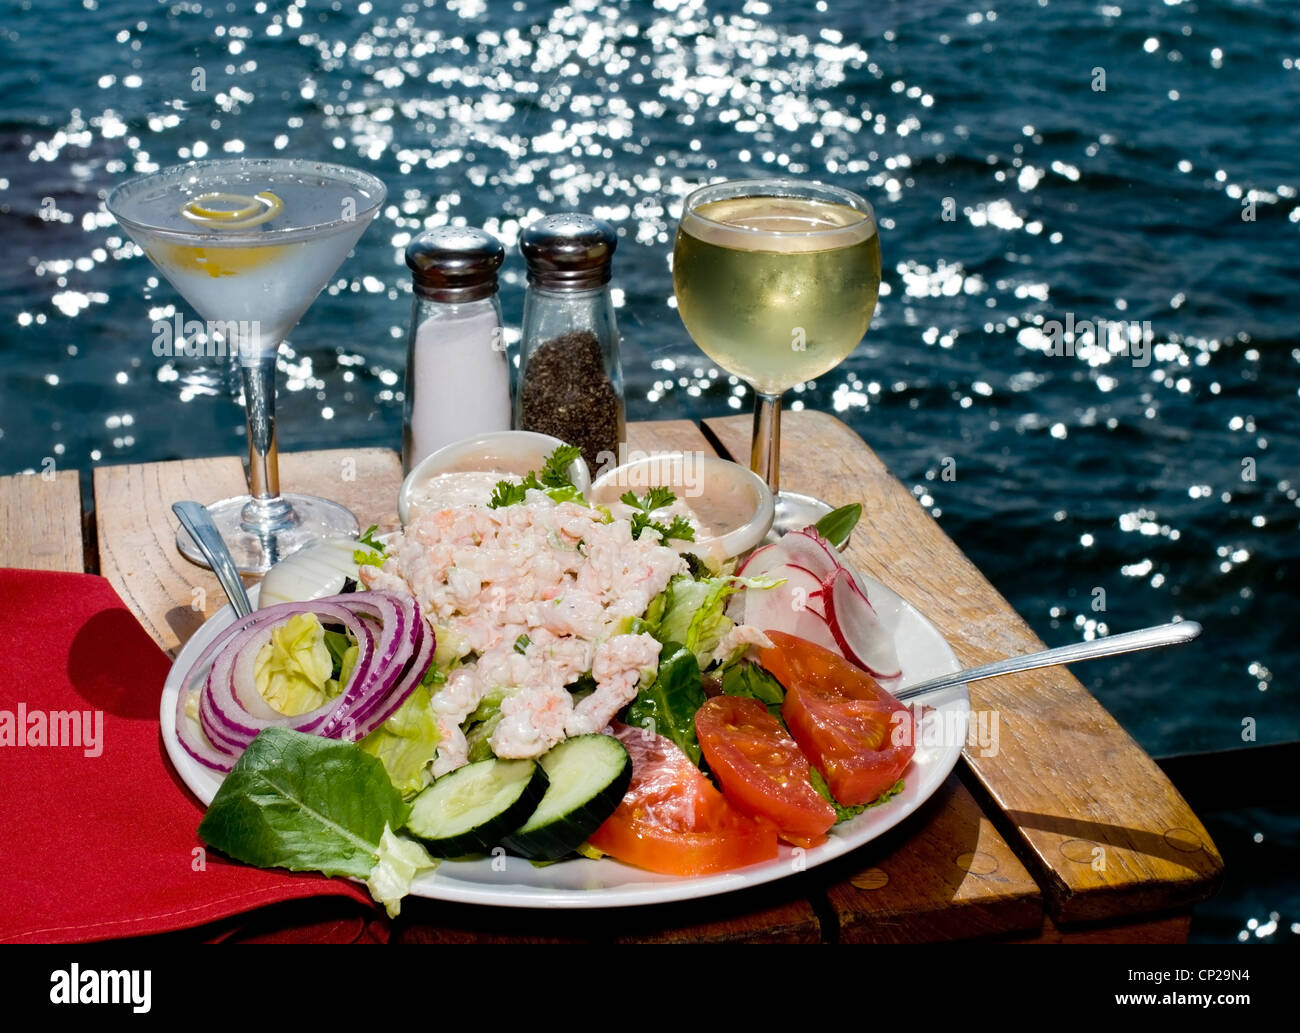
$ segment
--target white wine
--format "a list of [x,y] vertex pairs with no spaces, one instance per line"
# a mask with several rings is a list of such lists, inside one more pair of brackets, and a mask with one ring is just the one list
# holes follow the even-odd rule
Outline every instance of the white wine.
[[873,216],[846,205],[799,197],[743,196],[706,203],[684,213],[675,242],[673,276],[680,317],[695,343],[720,366],[749,382],[760,393],[773,395],[828,371],[844,360],[863,338],[875,309],[881,274],[879,239]]

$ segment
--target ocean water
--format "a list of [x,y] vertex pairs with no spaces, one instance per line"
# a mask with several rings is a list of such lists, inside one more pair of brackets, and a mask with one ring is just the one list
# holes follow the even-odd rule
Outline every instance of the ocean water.
[[[29,2],[13,4],[0,30],[0,227],[0,473],[242,452],[242,415],[230,370],[218,360],[155,358],[153,321],[193,314],[103,211],[105,193],[124,177],[201,156],[286,154],[340,161],[377,173],[391,189],[387,207],[282,349],[280,448],[399,444],[409,281],[401,250],[424,227],[461,221],[493,230],[509,248],[501,293],[507,321],[517,326],[523,302],[519,228],[548,211],[591,210],[620,228],[615,273],[630,419],[747,412],[752,397],[692,346],[673,310],[669,254],[683,196],[708,178],[787,174],[845,185],[872,200],[879,218],[885,274],[878,311],[864,344],[837,370],[791,394],[790,404],[832,410],[862,435],[1044,639],[1053,645],[1187,616],[1207,628],[1197,645],[1082,666],[1075,671],[1148,751],[1160,755],[1299,739],[1295,578],[1300,574],[1300,347],[1293,293],[1300,274],[1300,8],[1261,2],[808,2],[499,2]],[[1297,937],[1300,891],[1278,865],[1198,911],[1198,937],[1268,942]],[[1261,810],[1215,826],[1216,834],[1296,847],[1295,815]],[[1078,332],[1057,348],[1054,323]]]

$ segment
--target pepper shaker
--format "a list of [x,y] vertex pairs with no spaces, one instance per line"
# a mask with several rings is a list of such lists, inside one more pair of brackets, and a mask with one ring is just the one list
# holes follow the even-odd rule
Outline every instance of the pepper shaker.
[[510,369],[503,338],[497,272],[504,258],[504,247],[494,236],[482,230],[463,227],[441,227],[421,234],[406,247],[405,259],[413,274],[414,299],[408,342],[402,452],[403,473],[408,473],[418,462],[447,443],[472,435],[511,428]]
[[524,229],[519,246],[527,264],[528,285],[524,305],[515,424],[518,429],[547,433],[578,447],[594,475],[616,464],[626,440],[624,399],[618,333],[609,286],[617,235],[609,223],[581,213],[549,215]]

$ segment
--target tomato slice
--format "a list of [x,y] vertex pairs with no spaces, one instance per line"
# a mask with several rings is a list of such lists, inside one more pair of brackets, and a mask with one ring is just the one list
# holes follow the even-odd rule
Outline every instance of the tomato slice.
[[741,811],[772,823],[782,839],[799,846],[814,846],[826,840],[826,833],[836,821],[835,811],[809,783],[809,762],[796,743],[762,703],[754,699],[719,695],[707,701],[695,714],[696,731],[709,768],[717,778],[727,798]]
[[846,807],[869,803],[898,782],[914,753],[913,715],[910,709],[895,699],[862,669],[822,646],[782,632],[767,631],[774,648],[759,650],[758,660],[787,689],[781,713],[798,745],[822,774],[836,799]]
[[742,867],[777,858],[777,834],[736,810],[676,745],[662,736],[634,727],[615,724],[615,733],[632,757],[633,775],[630,787],[612,816],[590,837],[588,843],[613,857],[646,870],[672,875],[704,875]]

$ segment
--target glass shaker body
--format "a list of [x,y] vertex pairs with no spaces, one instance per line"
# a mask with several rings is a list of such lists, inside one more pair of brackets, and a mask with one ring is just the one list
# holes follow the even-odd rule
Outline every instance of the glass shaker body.
[[408,337],[402,456],[404,474],[442,446],[472,435],[509,429],[512,415],[509,362],[505,349],[496,273],[505,253],[499,241],[482,231],[457,227],[443,227],[421,235],[408,246],[405,257],[414,274],[414,300]]
[[626,441],[624,390],[619,350],[619,334],[609,287],[610,263],[617,239],[608,223],[583,215],[552,215],[525,229],[520,245],[528,264],[528,287],[525,299],[514,420],[516,428],[549,434],[579,447],[594,477],[621,461]]

